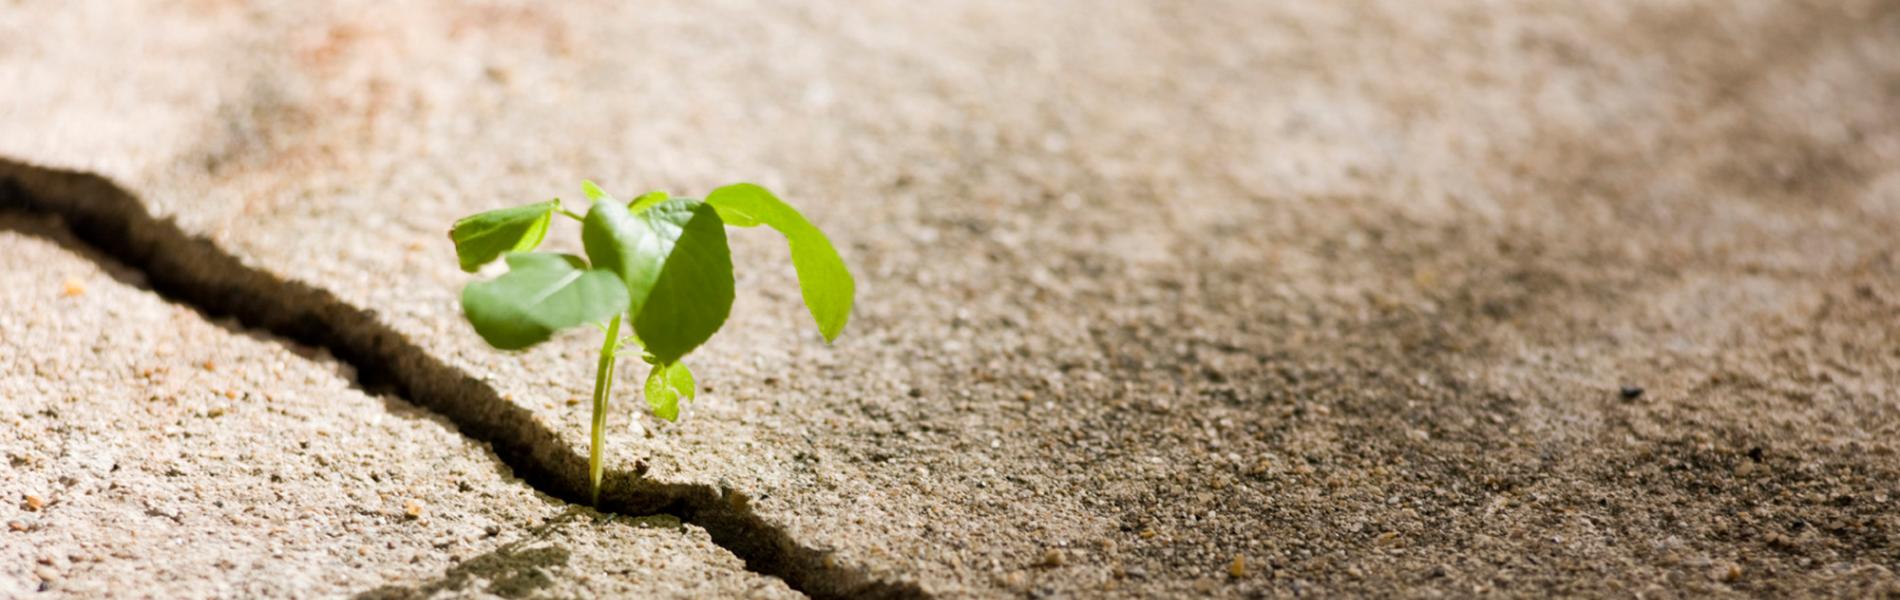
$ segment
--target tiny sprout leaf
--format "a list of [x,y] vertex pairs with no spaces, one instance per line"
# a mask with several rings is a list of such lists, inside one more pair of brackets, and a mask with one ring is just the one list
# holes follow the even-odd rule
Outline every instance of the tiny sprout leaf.
[[730,254],[722,222],[713,208],[696,200],[670,199],[635,215],[615,202],[596,202],[583,221],[583,246],[597,267],[617,273],[626,285],[635,333],[658,363],[672,363],[712,337],[728,316],[734,296]]
[[662,240],[669,238],[663,266],[638,311],[634,313],[634,329],[647,349],[663,363],[674,363],[710,338],[723,324],[728,316],[734,299],[734,283],[730,253],[723,224],[710,206],[694,200],[672,199],[655,205],[639,215]]
[[455,244],[461,269],[467,272],[473,272],[507,252],[527,252],[537,247],[545,237],[554,211],[559,207],[558,199],[539,203],[483,212],[456,221],[449,235]]
[[582,231],[583,246],[588,257],[596,267],[613,272],[622,279],[630,297],[630,313],[637,314],[661,267],[661,262],[670,250],[666,240],[655,233],[649,223],[635,216],[618,203],[607,200],[595,201],[583,220]]
[[581,183],[585,195],[591,201],[613,200],[613,197],[600,188],[597,184],[589,180],[585,180]]
[[726,224],[744,227],[765,224],[786,236],[805,303],[826,342],[834,341],[841,333],[849,318],[855,294],[854,279],[828,238],[797,211],[760,186],[742,183],[717,188],[704,201],[713,206]]
[[654,415],[668,421],[677,421],[681,398],[691,403],[696,397],[696,385],[691,373],[682,362],[674,362],[666,365],[655,365],[651,370],[645,382],[645,394],[646,400]]
[[629,206],[630,211],[637,214],[656,204],[670,199],[670,195],[666,192],[662,191],[653,191],[644,194],[634,199]]
[[627,303],[627,292],[615,273],[591,268],[577,256],[549,253],[511,253],[506,257],[510,272],[490,281],[473,283],[465,287],[461,298],[466,317],[483,339],[496,348],[510,350],[525,348],[546,340],[559,330],[608,318],[622,311]]

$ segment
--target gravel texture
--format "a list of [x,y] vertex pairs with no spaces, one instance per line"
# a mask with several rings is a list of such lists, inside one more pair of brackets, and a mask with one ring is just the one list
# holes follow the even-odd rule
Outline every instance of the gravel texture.
[[7,528],[0,549],[0,596],[25,597],[37,590],[84,596],[212,597],[336,595],[380,587],[479,592],[508,596],[534,591],[560,596],[792,595],[780,582],[750,573],[698,531],[673,523],[611,524],[589,509],[567,506],[520,484],[491,454],[436,418],[399,400],[369,396],[349,386],[349,370],[320,354],[221,326],[136,287],[137,278],[105,269],[43,235],[47,222],[0,217],[0,293],[11,310],[0,319],[0,398],[1,445],[10,468],[0,472]]
[[[611,439],[614,469],[744,491],[755,511],[842,564],[945,596],[1055,595],[1888,594],[1899,592],[1900,270],[1900,4],[1855,2],[1607,2],[1569,8],[1510,2],[1260,2],[662,3],[631,10],[597,3],[145,4],[28,2],[1,13],[0,62],[0,116],[0,156],[104,173],[253,265],[329,289],[506,395],[583,453],[594,338],[576,333],[519,355],[487,350],[460,319],[448,222],[471,211],[562,196],[578,207],[581,177],[628,196],[652,188],[691,196],[738,178],[772,186],[829,231],[859,275],[859,307],[842,340],[825,347],[804,318],[780,242],[766,232],[734,232],[740,294],[728,328],[689,360],[707,390],[679,425],[647,418],[631,385],[620,391]],[[446,484],[441,463],[493,464],[482,450],[394,400],[370,400],[325,372],[306,396],[367,402],[338,448],[379,448],[370,436],[429,436],[442,459],[389,458],[403,482]],[[330,368],[266,341],[168,317],[148,342],[229,353],[228,377],[269,382],[272,355],[305,370]],[[221,424],[188,441],[152,442],[253,495],[271,489],[215,455],[289,426]],[[415,587],[476,561],[385,551],[354,582]],[[164,382],[102,386],[10,367],[0,385],[112,391],[111,407],[161,392]],[[745,585],[731,557],[696,550],[668,576]],[[651,551],[646,530],[574,530],[632,537],[621,547],[573,532],[574,554]],[[40,335],[59,313],[44,299],[6,313],[7,326]],[[10,295],[29,285],[57,297],[65,273],[7,268]],[[6,356],[93,357],[85,344],[39,348],[5,337]],[[15,532],[1,537],[26,586],[34,565]],[[59,472],[16,460],[8,476],[39,487]],[[174,586],[227,585],[237,576],[175,574]],[[180,311],[125,287],[123,305]],[[466,514],[505,510],[506,500],[469,497]],[[81,412],[58,405],[48,424],[79,428]],[[512,535],[568,508],[543,503]],[[296,465],[300,455],[253,452],[265,464]],[[284,594],[334,589],[315,579]],[[704,548],[692,534],[668,547]]]

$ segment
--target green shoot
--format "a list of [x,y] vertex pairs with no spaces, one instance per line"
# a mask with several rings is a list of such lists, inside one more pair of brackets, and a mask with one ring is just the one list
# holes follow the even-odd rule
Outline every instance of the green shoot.
[[[589,460],[590,490],[596,505],[603,475],[604,432],[618,352],[636,346],[651,368],[643,386],[647,404],[656,417],[677,421],[682,403],[696,398],[696,381],[681,359],[708,340],[726,322],[734,297],[732,265],[724,226],[769,226],[786,236],[804,300],[826,342],[835,340],[849,319],[856,283],[827,237],[794,209],[760,186],[742,183],[716,189],[703,200],[671,197],[663,192],[649,192],[623,204],[589,180],[582,188],[592,205],[584,216],[569,211],[556,200],[480,213],[457,221],[451,231],[462,270],[472,272],[502,257],[510,270],[495,279],[468,284],[461,295],[465,316],[489,346],[514,351],[546,341],[562,330],[592,324],[603,331],[593,394]],[[555,213],[579,220],[585,257],[534,251],[546,236]],[[631,336],[621,337],[622,322],[630,324]]]

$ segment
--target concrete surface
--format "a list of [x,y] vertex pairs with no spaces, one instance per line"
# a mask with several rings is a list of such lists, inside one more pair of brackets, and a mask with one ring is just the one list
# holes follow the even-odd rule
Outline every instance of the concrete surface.
[[[1900,269],[1892,236],[1900,220],[1900,19],[1893,2],[1685,2],[1603,2],[1585,8],[1509,2],[1197,3],[669,3],[640,7],[491,3],[82,5],[27,1],[1,17],[0,82],[26,82],[1,100],[0,156],[104,173],[254,265],[330,289],[527,408],[581,452],[594,339],[579,333],[518,355],[487,350],[460,320],[448,222],[476,210],[561,196],[577,207],[581,177],[628,196],[652,188],[692,195],[739,178],[772,186],[828,230],[860,277],[859,308],[843,339],[826,348],[805,321],[779,241],[764,232],[735,233],[740,295],[728,328],[688,361],[708,389],[680,425],[657,424],[623,385],[611,440],[615,468],[744,490],[756,511],[840,562],[944,596],[1128,594],[1870,594],[1897,589],[1895,432],[1900,429]],[[74,46],[73,37],[127,42]]]
[[44,222],[9,217],[0,223],[0,287],[11,310],[0,319],[0,368],[10,375],[0,383],[4,432],[7,539],[0,557],[0,596],[27,597],[37,590],[83,596],[199,597],[336,595],[392,585],[512,596],[511,589],[567,596],[633,595],[682,597],[791,595],[780,582],[744,571],[737,560],[679,522],[626,526],[600,522],[599,514],[549,499],[515,480],[487,449],[464,438],[432,416],[397,399],[372,397],[349,387],[348,368],[312,351],[222,328],[188,309],[166,303],[36,233],[49,229]]

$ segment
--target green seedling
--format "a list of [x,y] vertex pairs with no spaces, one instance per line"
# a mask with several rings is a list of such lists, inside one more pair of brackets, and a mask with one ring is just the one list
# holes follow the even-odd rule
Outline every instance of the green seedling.
[[[603,475],[602,445],[617,356],[635,346],[650,366],[644,385],[645,400],[656,417],[676,422],[682,401],[691,402],[697,393],[694,378],[681,359],[710,338],[727,320],[734,297],[734,280],[725,227],[769,226],[785,236],[805,303],[827,343],[837,338],[847,323],[855,292],[854,280],[827,237],[798,212],[762,187],[743,183],[717,188],[702,200],[669,197],[665,192],[650,192],[627,202],[616,200],[590,181],[582,186],[592,205],[584,216],[566,210],[558,199],[480,213],[457,221],[451,231],[462,270],[471,273],[498,259],[504,260],[509,271],[494,279],[466,285],[460,298],[467,319],[486,342],[499,350],[520,350],[543,342],[563,330],[592,323],[605,332],[594,383],[589,462],[591,493],[596,504]],[[585,256],[534,251],[545,238],[556,214],[579,222]],[[630,335],[620,336],[624,324],[631,327]]]

